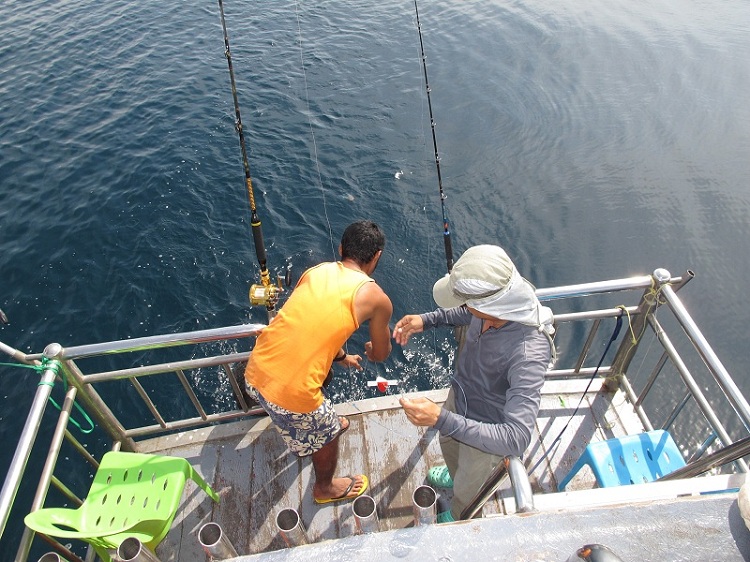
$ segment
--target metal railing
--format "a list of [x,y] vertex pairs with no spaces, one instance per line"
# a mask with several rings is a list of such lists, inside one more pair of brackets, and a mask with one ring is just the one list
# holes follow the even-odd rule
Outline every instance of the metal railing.
[[[30,360],[53,359],[60,361],[67,379],[78,389],[81,399],[115,443],[120,442],[125,450],[136,450],[135,438],[142,438],[178,430],[184,430],[219,422],[224,422],[262,413],[262,407],[251,408],[232,370],[232,366],[244,364],[249,357],[250,352],[227,353],[194,359],[163,363],[85,374],[78,364],[81,360],[113,355],[147,351],[154,352],[170,348],[256,337],[265,326],[261,324],[248,324],[237,326],[174,334],[154,336],[65,348],[55,343],[47,346],[43,354],[27,356]],[[120,418],[113,413],[92,385],[125,379],[130,382],[154,418],[155,424],[125,429]],[[176,375],[195,410],[198,416],[168,422],[144,389],[140,378],[169,373]],[[208,415],[185,375],[186,371],[203,369],[220,367],[231,384],[234,397],[240,407],[234,410]]]
[[526,513],[535,511],[532,489],[525,467],[520,458],[513,456],[507,456],[497,464],[473,498],[461,512],[460,519],[465,520],[473,518],[504,482],[506,478],[510,477],[517,513]]
[[[556,325],[573,322],[593,321],[573,367],[568,369],[552,369],[546,374],[546,379],[564,379],[599,376],[616,381],[625,392],[646,430],[654,429],[651,419],[644,409],[643,404],[667,362],[671,361],[686,387],[686,391],[661,428],[667,429],[675,424],[679,415],[692,399],[708,423],[710,439],[719,438],[729,453],[709,455],[702,463],[698,459],[707,449],[708,440],[681,474],[692,476],[733,461],[741,472],[748,472],[747,464],[741,457],[750,453],[746,437],[732,446],[732,438],[699,386],[682,357],[655,315],[657,308],[664,304],[673,312],[674,316],[746,430],[750,429],[750,406],[729,374],[675,293],[694,277],[690,270],[685,277],[672,278],[668,271],[658,268],[651,276],[537,290],[537,296],[542,302],[643,289],[639,305],[632,307],[620,306],[613,308],[559,314],[555,314]],[[582,367],[596,340],[602,319],[619,317],[626,313],[631,321],[632,333],[640,335],[634,340],[624,337],[610,366]],[[627,370],[643,338],[646,327],[650,327],[664,350],[641,393],[636,392],[627,376]],[[506,457],[490,474],[480,490],[462,512],[461,519],[468,519],[475,515],[509,475],[512,460],[519,461],[513,457]],[[524,510],[533,509],[533,501],[528,499],[528,478],[519,477],[516,469],[516,478],[511,478],[511,485],[517,504]]]
[[[260,413],[262,409],[248,402],[234,372],[249,359],[250,351],[227,350],[230,341],[242,342],[253,339],[264,327],[261,323],[64,348],[58,344],[49,344],[41,354],[24,354],[0,342],[0,351],[23,363],[59,362],[61,374],[70,385],[49,450],[32,508],[37,509],[43,505],[49,487],[54,486],[74,503],[81,501],[53,475],[62,440],[66,440],[95,468],[96,460],[67,431],[73,400],[79,400],[110,438],[115,449],[136,450],[140,439],[242,418]],[[683,306],[676,292],[693,277],[691,271],[684,277],[672,277],[664,270],[656,270],[653,275],[537,290],[538,299],[554,307],[558,336],[577,326],[585,331],[571,339],[575,346],[573,358],[549,371],[548,379],[587,379],[595,375],[620,385],[646,428],[653,429],[653,413],[647,410],[645,402],[663,377],[667,365],[673,366],[685,386],[684,395],[664,421],[663,428],[675,426],[693,403],[706,421],[705,433],[715,435],[725,448],[733,443],[724,415],[720,419],[664,327],[656,312],[659,307],[669,308],[718,387],[720,393],[732,407],[745,430],[750,426],[750,406]],[[0,517],[4,528],[47,402],[55,375],[50,373],[38,389],[0,498]],[[118,384],[131,384],[151,419],[132,427],[125,427],[122,416],[113,412],[98,390],[100,386]],[[159,408],[140,381],[156,377],[175,376],[184,394],[183,403],[195,411],[172,421]],[[207,369],[216,371],[216,377],[227,378],[231,386],[232,406],[215,413],[207,412],[189,375]],[[629,331],[639,335],[635,343],[625,336],[615,351],[611,364],[593,368],[589,359],[601,346],[603,320],[628,317]],[[626,374],[649,328],[663,350],[647,382],[637,390]],[[604,300],[610,297],[620,299],[628,293],[637,304],[582,308],[582,299]],[[522,478],[516,474],[517,505],[533,508]],[[25,561],[33,534],[28,531],[22,539],[17,559]],[[190,359],[156,360],[161,352],[184,354],[188,348],[193,355]],[[90,360],[97,361],[98,368],[87,373],[81,365]],[[736,463],[737,469],[747,471],[747,464],[740,458]],[[214,343],[225,347],[218,354],[211,349]],[[196,357],[196,348],[204,349],[204,356]],[[496,483],[488,482],[486,489],[495,489]],[[476,510],[478,505],[469,505],[467,511]],[[152,362],[142,361],[146,353]],[[114,368],[107,368],[114,362],[121,364]],[[499,478],[508,472],[499,469]]]
[[[672,427],[688,402],[694,402],[709,425],[707,433],[715,434],[726,446],[734,440],[704,394],[683,357],[657,317],[657,309],[662,306],[668,308],[717,385],[720,392],[732,407],[746,431],[750,429],[750,406],[678,297],[676,292],[694,277],[690,270],[685,277],[672,277],[665,269],[656,269],[652,275],[626,280],[577,285],[536,291],[541,301],[550,301],[561,298],[584,297],[603,293],[643,289],[639,304],[634,307],[619,306],[614,308],[555,315],[556,324],[589,320],[593,321],[574,367],[570,369],[553,369],[546,374],[548,379],[598,375],[615,381],[625,392],[647,431],[653,429],[653,423],[643,406],[665,365],[670,363],[680,376],[686,389],[684,396],[661,426],[664,430]],[[634,340],[625,336],[616,351],[611,364],[596,368],[583,366],[599,328],[599,320],[606,318],[616,318],[626,313],[630,323],[630,333],[639,335]],[[628,369],[644,338],[647,327],[651,329],[663,352],[644,387],[638,392],[634,389],[628,376]],[[737,462],[742,471],[747,471],[747,464],[741,460]]]
[[[160,363],[84,375],[77,362],[88,358],[147,351],[156,351],[179,346],[194,346],[211,342],[225,342],[229,340],[256,337],[265,326],[260,323],[185,333],[148,337],[66,348],[58,344],[49,344],[42,354],[25,354],[0,342],[0,350],[22,363],[51,365],[43,373],[0,495],[0,531],[4,531],[40,426],[42,418],[56,380],[62,377],[69,384],[30,511],[42,508],[51,484],[73,504],[79,505],[83,502],[62,482],[53,475],[63,441],[67,441],[95,469],[99,464],[68,430],[71,412],[77,397],[113,441],[113,449],[137,450],[133,437],[146,437],[162,433],[228,421],[263,413],[262,407],[250,407],[231,369],[232,365],[245,364],[250,352],[228,353],[170,363]],[[198,413],[196,417],[167,422],[143,389],[138,377],[172,373],[178,377],[187,396]],[[156,420],[156,425],[126,428],[102,398],[93,384],[128,379]],[[230,380],[238,408],[215,414],[207,414],[184,373],[190,370],[203,369],[218,366]],[[34,533],[26,527],[19,543],[16,560],[23,561],[27,559]],[[50,541],[51,546],[69,561],[80,559],[57,541]]]

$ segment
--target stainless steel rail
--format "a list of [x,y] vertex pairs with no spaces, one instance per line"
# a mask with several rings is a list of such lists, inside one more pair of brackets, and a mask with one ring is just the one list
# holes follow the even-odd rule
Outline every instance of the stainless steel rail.
[[690,478],[739,459],[750,454],[750,435],[705,457],[690,462],[681,468],[660,478],[660,481],[676,480],[682,478]]
[[[157,349],[233,339],[252,337],[257,336],[266,325],[260,324],[241,325],[180,333],[144,337],[71,347],[64,350],[62,359],[73,360],[96,356]],[[29,360],[41,359],[42,355],[28,355]]]
[[662,288],[662,293],[688,336],[703,359],[717,382],[742,420],[746,429],[750,430],[750,405],[741,393],[721,361],[711,347],[675,292],[668,284]]
[[32,403],[31,407],[18,442],[15,453],[8,470],[0,496],[0,537],[3,532],[7,523],[16,495],[41,423],[42,416],[45,410],[56,376],[56,369],[48,368],[43,373]]
[[[637,277],[571,285],[549,288],[536,289],[536,294],[540,301],[547,301],[589,296],[597,294],[626,291],[632,290],[649,288],[653,282],[652,276],[647,275]],[[674,278],[672,282],[680,282],[682,278]]]
[[[85,373],[81,366],[89,359],[107,357],[133,363],[128,353],[149,351],[149,358],[160,350],[208,344],[256,337],[265,326],[259,323],[221,328],[70,347],[50,343],[43,354],[24,354],[0,342],[0,351],[23,363],[34,364],[45,358],[60,360],[63,374],[72,386],[62,417],[68,416],[73,398],[79,400],[113,441],[113,447],[134,450],[138,447],[136,439],[238,419],[263,412],[245,400],[241,386],[233,377],[232,367],[247,362],[250,351],[233,351],[176,361],[155,361],[137,366],[128,366]],[[693,277],[690,271],[686,277],[671,277],[666,270],[656,270],[653,275],[536,290],[539,300],[562,307],[565,300],[635,291],[640,304],[624,306],[577,311],[577,303],[555,315],[558,332],[572,325],[589,325],[585,337],[576,339],[576,356],[569,364],[549,371],[547,379],[583,379],[598,375],[619,382],[646,427],[651,428],[651,421],[643,403],[666,365],[676,368],[686,389],[686,396],[695,403],[706,420],[709,431],[716,434],[725,447],[731,447],[731,436],[722,424],[727,423],[726,416],[718,417],[654,313],[658,307],[667,306],[671,311],[723,394],[746,428],[750,428],[750,407],[676,295],[676,291]],[[38,388],[0,497],[0,519],[4,528],[39,426],[55,375],[45,370]],[[175,375],[197,415],[171,420],[161,413],[139,381],[143,377]],[[98,393],[98,387],[122,380],[129,380],[154,420],[138,427],[126,427]],[[208,414],[187,377],[189,371],[218,368],[217,376],[228,376],[238,406]],[[522,463],[518,459],[503,464],[486,484],[481,493],[465,511],[468,517],[474,516],[504,478],[510,474],[518,511],[533,509],[533,497]],[[600,322],[626,315],[638,337],[636,344],[623,337],[610,365],[602,365],[598,370],[584,364],[602,337]],[[626,371],[649,327],[664,350],[640,394],[634,389]],[[59,449],[60,436],[67,422],[67,417],[58,424],[34,503],[34,507],[41,507],[50,482],[65,492],[65,488],[52,474]],[[75,449],[89,461],[93,460],[81,445],[72,440]],[[748,467],[741,458],[733,459],[742,471]],[[679,417],[684,405],[678,404],[671,417]],[[24,536],[21,546],[26,549],[30,537]],[[743,456],[747,448],[731,448]]]
[[[714,431],[724,443],[731,443],[731,438],[717,414],[716,414],[693,377],[684,361],[656,318],[650,317],[649,321],[666,352],[675,367],[682,378],[687,390],[686,397],[694,400]],[[670,420],[664,425],[667,429],[673,420]],[[639,401],[643,400],[644,395],[639,396]],[[747,470],[746,464],[742,469]]]
[[[178,366],[165,364],[150,367],[143,372],[137,369],[94,374],[89,381],[74,360],[99,356],[198,344],[257,336],[265,326],[261,324],[249,324],[185,333],[164,335],[65,348],[57,344],[48,344],[43,354],[26,354],[0,341],[0,351],[22,364],[38,364],[43,359],[58,359],[65,376],[72,386],[68,393],[53,440],[33,504],[33,509],[41,508],[51,481],[75,503],[68,489],[52,475],[73,402],[77,396],[100,425],[111,437],[117,449],[122,444],[129,450],[135,450],[136,446],[131,436],[145,436],[168,430],[183,429],[262,413],[262,408],[252,408],[207,416],[195,399],[194,403],[202,417],[197,420],[181,420],[175,423],[164,423],[155,427],[126,430],[93,387],[91,383],[127,378],[135,381],[136,376],[172,372],[184,369],[223,365],[247,360],[249,353],[233,354],[207,359],[199,359],[181,362]],[[8,470],[0,496],[0,537],[4,531],[49,399],[56,376],[56,367],[44,371],[18,442],[15,454]],[[27,529],[20,541],[18,560],[26,560],[33,534]],[[69,439],[77,451],[89,461],[94,460],[75,439]],[[195,394],[187,391],[188,396]]]
[[512,490],[516,504],[516,513],[526,513],[535,511],[531,485],[523,463],[517,456],[507,456],[497,464],[480,489],[460,514],[460,520],[472,519],[481,509],[484,504],[489,500],[506,478],[510,477]]
[[[727,371],[706,340],[676,294],[678,290],[694,277],[690,270],[684,278],[673,278],[665,269],[656,269],[652,276],[538,290],[537,295],[542,302],[564,298],[585,296],[628,289],[644,289],[639,306],[554,315],[556,324],[584,320],[594,320],[573,369],[548,371],[547,379],[568,379],[581,376],[612,375],[618,377],[619,382],[647,430],[654,429],[642,406],[644,397],[648,393],[668,358],[678,371],[687,389],[686,398],[694,398],[714,434],[725,443],[731,443],[731,438],[717,415],[706,399],[675,347],[654,315],[663,298],[673,312],[689,339],[744,424],[746,429],[750,428],[750,407]],[[631,328],[638,336],[635,342],[625,337],[616,352],[611,366],[597,369],[584,368],[583,364],[603,318],[620,316],[625,313],[634,320]],[[496,466],[476,495],[461,513],[461,520],[474,517],[507,477],[511,466],[515,468],[512,486],[517,505],[524,510],[533,509],[533,497],[522,462],[510,463],[507,458]],[[647,325],[652,327],[664,351],[640,396],[636,395],[625,372],[636,352]],[[742,458],[750,447],[732,449],[740,452],[732,457],[742,471],[747,472],[748,466]],[[719,461],[725,460],[732,455],[716,456]],[[701,468],[706,464],[698,460],[693,464]],[[682,409],[680,405],[673,416],[678,415]],[[716,461],[710,468],[718,466]]]
[[[108,371],[84,375],[76,361],[93,357],[144,351],[154,351],[169,348],[252,337],[257,336],[266,325],[260,324],[243,325],[183,333],[154,336],[65,348],[58,344],[48,344],[44,355],[61,360],[67,377],[80,393],[80,398],[105,430],[115,442],[121,442],[126,450],[134,450],[138,447],[133,440],[134,436],[143,437],[167,431],[190,428],[217,422],[229,421],[240,417],[262,413],[262,408],[249,408],[236,382],[229,377],[236,398],[242,410],[210,415],[206,414],[184,376],[184,371],[240,363],[247,360],[249,352],[224,354],[217,356]],[[166,421],[139,382],[137,377],[154,375],[175,372],[198,413],[200,418],[172,422]],[[126,429],[94,388],[93,384],[123,379],[129,379],[158,425]],[[36,355],[29,355],[30,360]]]
[[[70,387],[66,394],[48,452],[47,458],[40,477],[36,493],[31,506],[31,511],[36,511],[42,507],[52,480],[54,468],[56,464],[73,407],[77,391],[75,387]],[[26,527],[19,544],[16,559],[20,560],[27,559],[34,535],[32,530]],[[66,488],[67,494],[71,494],[71,500],[79,506],[83,501],[76,497]]]

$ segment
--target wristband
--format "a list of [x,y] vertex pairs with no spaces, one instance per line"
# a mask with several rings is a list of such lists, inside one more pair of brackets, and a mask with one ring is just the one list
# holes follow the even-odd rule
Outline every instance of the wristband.
[[344,351],[343,355],[334,357],[333,360],[333,362],[340,362],[346,359],[347,354]]

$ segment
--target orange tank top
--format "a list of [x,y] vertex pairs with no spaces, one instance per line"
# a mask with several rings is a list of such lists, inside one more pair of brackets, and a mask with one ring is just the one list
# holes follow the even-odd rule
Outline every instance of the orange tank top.
[[354,298],[358,290],[372,279],[364,273],[346,268],[339,262],[329,262],[310,268],[303,274],[293,292],[276,316],[258,337],[248,363],[245,375],[248,383],[255,387],[266,400],[294,412],[305,413],[316,410],[323,402],[322,385],[331,367],[332,360],[348,339],[359,328],[354,309]]

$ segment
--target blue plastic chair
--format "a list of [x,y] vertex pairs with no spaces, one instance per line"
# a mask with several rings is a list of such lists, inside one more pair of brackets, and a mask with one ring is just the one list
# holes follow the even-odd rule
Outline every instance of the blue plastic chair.
[[581,456],[569,472],[558,485],[558,491],[562,491],[579,470],[585,465],[589,465],[595,476],[599,487],[606,487],[651,482],[685,465],[685,461],[670,434],[664,430],[655,430],[641,434],[627,436],[589,444]]

